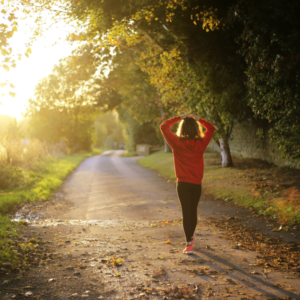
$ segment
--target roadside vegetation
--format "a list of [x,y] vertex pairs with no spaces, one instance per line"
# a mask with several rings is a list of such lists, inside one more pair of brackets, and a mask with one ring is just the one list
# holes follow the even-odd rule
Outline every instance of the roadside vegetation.
[[[203,191],[216,197],[228,201],[232,201],[236,204],[254,210],[260,215],[271,217],[283,225],[291,225],[300,223],[300,170],[285,168],[280,168],[260,160],[241,158],[234,157],[234,167],[228,168],[222,168],[219,157],[219,153],[209,150],[207,150],[204,155],[205,164],[203,184]],[[156,170],[162,175],[169,179],[176,180],[174,171],[173,158],[173,154],[160,151],[138,160],[141,166]]]
[[131,157],[138,156],[138,154],[134,151],[130,151],[126,150],[122,155],[124,157]]
[[20,140],[13,140],[6,136],[2,136],[0,146],[0,262],[7,261],[13,262],[17,261],[17,257],[12,247],[15,246],[14,238],[18,235],[18,228],[21,224],[11,221],[10,215],[23,204],[48,199],[53,191],[60,187],[64,180],[85,158],[102,152],[102,149],[96,149],[89,151],[84,151],[74,154],[67,154],[62,142],[50,147],[43,143],[37,140],[32,140],[26,145]]

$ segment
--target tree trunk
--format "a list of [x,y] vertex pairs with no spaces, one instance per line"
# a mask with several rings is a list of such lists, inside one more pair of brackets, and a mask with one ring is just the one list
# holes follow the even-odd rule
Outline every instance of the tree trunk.
[[[168,144],[166,140],[164,139],[165,152],[168,153],[172,153],[172,149],[171,148]],[[161,115],[162,119],[164,116],[164,112],[163,107],[160,108]]]
[[219,144],[222,158],[222,166],[223,168],[228,167],[233,167],[232,156],[231,158],[230,148],[227,139],[220,138],[219,140]]
[[165,152],[168,153],[172,153],[172,149],[171,148],[168,144],[164,138]]

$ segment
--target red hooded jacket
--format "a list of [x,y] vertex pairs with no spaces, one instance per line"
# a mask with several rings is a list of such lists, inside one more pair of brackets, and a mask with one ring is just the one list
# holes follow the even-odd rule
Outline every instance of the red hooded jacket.
[[187,182],[195,184],[201,184],[203,176],[204,167],[203,154],[213,135],[215,128],[211,123],[203,119],[199,119],[200,124],[204,126],[206,129],[205,135],[203,140],[198,140],[194,139],[188,140],[180,140],[179,137],[171,132],[170,127],[182,119],[178,116],[173,118],[172,118],[165,121],[161,124],[160,128],[164,137],[169,145],[173,151],[175,169],[175,173],[178,182]]

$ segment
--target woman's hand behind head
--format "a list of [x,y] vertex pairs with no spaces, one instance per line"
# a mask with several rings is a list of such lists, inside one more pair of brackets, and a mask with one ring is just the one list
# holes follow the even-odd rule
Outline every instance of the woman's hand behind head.
[[200,118],[197,116],[193,114],[188,115],[192,118],[193,118],[197,121],[199,121]]
[[189,114],[184,114],[179,117],[182,119],[183,119],[190,116]]

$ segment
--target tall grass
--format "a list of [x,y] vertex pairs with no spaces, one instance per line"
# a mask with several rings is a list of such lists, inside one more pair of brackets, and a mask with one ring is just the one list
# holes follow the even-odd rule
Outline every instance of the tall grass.
[[33,164],[50,156],[57,156],[63,154],[70,153],[67,144],[65,140],[61,140],[60,142],[53,145],[49,145],[36,139],[25,140],[19,139],[15,139],[6,135],[0,135],[0,165],[14,165],[21,166],[26,168],[30,168]]
[[36,173],[43,170],[48,163],[59,157],[61,157],[68,152],[67,144],[63,141],[54,145],[50,146],[35,139],[24,141],[20,139],[14,139],[4,135],[0,137],[0,191],[15,189],[24,189],[32,187],[37,180],[39,180]]

